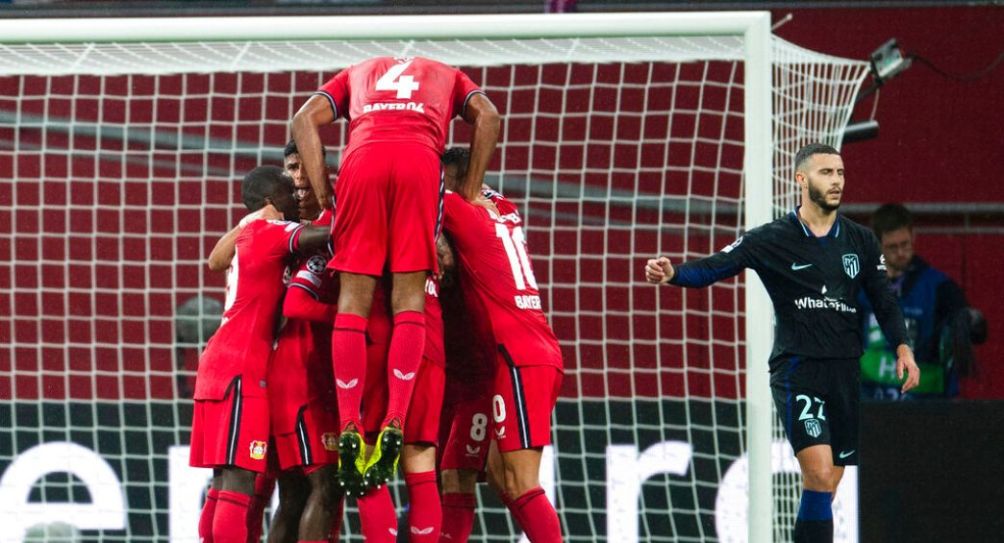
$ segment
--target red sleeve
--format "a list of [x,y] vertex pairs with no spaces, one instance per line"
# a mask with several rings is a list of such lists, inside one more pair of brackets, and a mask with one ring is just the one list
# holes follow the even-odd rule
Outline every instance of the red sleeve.
[[331,105],[335,120],[339,117],[347,117],[348,113],[349,95],[349,74],[350,68],[346,68],[334,76],[320,88],[316,93],[326,97]]
[[471,97],[475,94],[484,92],[461,70],[456,70],[453,98],[454,115],[463,115],[467,104]]
[[253,236],[253,246],[256,250],[261,250],[273,256],[282,257],[296,253],[299,247],[299,236],[304,226],[296,222],[277,220],[259,220],[251,222],[245,229]]
[[292,282],[287,290],[283,306],[283,314],[286,318],[328,323],[333,323],[337,309],[336,305],[322,302],[317,299],[315,294],[298,282]]

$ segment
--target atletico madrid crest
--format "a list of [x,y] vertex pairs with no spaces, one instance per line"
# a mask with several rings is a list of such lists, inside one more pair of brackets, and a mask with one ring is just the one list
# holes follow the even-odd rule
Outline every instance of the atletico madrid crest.
[[263,441],[255,440],[256,441],[251,441],[249,449],[251,459],[256,460],[261,460],[265,458],[267,450],[267,442]]
[[806,432],[810,437],[816,438],[820,436],[822,432],[821,426],[817,420],[813,419],[809,419],[804,422]]
[[860,270],[860,266],[858,256],[855,254],[846,254],[842,256],[843,268],[846,274],[852,279],[856,277]]

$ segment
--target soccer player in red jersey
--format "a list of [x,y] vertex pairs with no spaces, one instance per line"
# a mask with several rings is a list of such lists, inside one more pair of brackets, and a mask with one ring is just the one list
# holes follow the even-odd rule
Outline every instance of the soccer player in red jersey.
[[[301,516],[310,492],[310,484],[302,473],[287,470],[280,479],[280,504],[271,521],[270,540],[279,542],[296,539]],[[295,142],[290,140],[283,150],[283,167],[293,180],[294,194],[299,210],[300,221],[305,224],[318,220],[321,210],[306,178]],[[274,491],[279,464],[274,446],[270,451],[268,470],[257,478],[255,496],[249,511],[248,542],[260,541],[263,512]],[[282,214],[269,205],[242,218],[241,223],[219,239],[209,258],[209,268],[214,271],[222,271],[229,267],[235,252],[235,239],[251,220],[266,219],[283,219]],[[321,218],[321,224],[330,227],[330,211],[327,220]],[[268,387],[273,391],[282,385],[272,384]],[[325,337],[324,344],[330,344]],[[276,407],[269,407],[275,413]],[[210,500],[216,500],[211,493]]]
[[[536,543],[561,541],[560,524],[556,513],[539,484],[539,470],[543,446],[550,444],[550,417],[557,400],[563,373],[563,365],[558,342],[542,311],[540,295],[527,251],[522,222],[515,205],[494,191],[485,190],[478,201],[469,202],[456,193],[447,191],[444,204],[444,230],[455,246],[462,283],[475,295],[490,325],[497,348],[496,367],[492,397],[495,441],[501,473],[494,476],[502,485],[502,499],[523,528],[530,541]],[[455,179],[447,179],[448,187],[457,186]],[[489,470],[494,471],[490,456]]]
[[[202,537],[217,543],[246,543],[249,526],[248,514],[255,492],[255,474],[265,472],[268,443],[268,407],[265,392],[265,373],[272,346],[284,271],[292,253],[313,251],[328,242],[329,234],[325,228],[305,228],[296,222],[259,220],[248,223],[237,236],[235,256],[228,273],[226,303],[221,325],[209,342],[200,360],[196,383],[190,454],[191,466],[213,468],[212,500],[208,500],[199,528],[210,531]],[[270,204],[289,219],[295,219],[297,214],[291,179],[278,167],[265,166],[254,169],[243,178],[242,191],[244,203],[252,212]]]
[[[378,57],[357,64],[338,73],[301,107],[292,120],[291,129],[319,202],[325,208],[332,207],[331,188],[326,182],[318,129],[343,115],[350,120],[348,144],[342,159],[340,180],[336,187],[337,209],[332,233],[335,256],[328,266],[340,274],[338,313],[331,338],[336,379],[360,385],[365,378],[366,347],[364,333],[376,282],[386,266],[393,275],[391,301],[394,323],[388,364],[389,400],[381,437],[364,471],[376,470],[376,478],[385,480],[393,474],[403,440],[402,427],[415,382],[395,377],[418,371],[422,353],[412,346],[424,343],[424,287],[427,274],[436,268],[435,240],[441,211],[442,191],[439,155],[443,151],[450,121],[458,115],[472,125],[472,164],[460,190],[470,198],[475,198],[498,139],[499,119],[496,109],[479,88],[461,71],[430,59]],[[362,386],[338,389],[342,434],[338,443],[341,459],[340,476],[357,483],[363,474],[352,473],[355,460],[363,453],[359,409]]]
[[[473,526],[476,501],[476,485],[484,476],[491,436],[491,403],[495,356],[495,342],[479,301],[472,289],[467,289],[456,273],[446,273],[440,293],[444,326],[446,381],[440,438],[442,444],[439,464],[442,495],[443,520],[441,542],[462,543],[467,541]],[[443,154],[444,178],[451,184],[458,174],[466,169],[469,156],[465,149],[453,148]],[[475,309],[469,310],[468,303]]]
[[[440,434],[442,449],[439,463],[442,497],[443,520],[441,541],[451,543],[466,543],[473,526],[476,501],[476,485],[484,473],[491,437],[491,415],[492,379],[494,372],[494,342],[490,332],[485,330],[483,319],[476,319],[477,312],[467,311],[464,288],[458,277],[451,276],[441,291],[445,337],[446,382]],[[452,168],[447,161],[446,172]]]

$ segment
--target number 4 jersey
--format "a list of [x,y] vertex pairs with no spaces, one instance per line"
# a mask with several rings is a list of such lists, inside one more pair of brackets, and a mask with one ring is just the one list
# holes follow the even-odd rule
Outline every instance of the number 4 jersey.
[[563,366],[559,344],[542,310],[540,295],[527,250],[521,219],[514,204],[495,192],[486,190],[485,195],[493,201],[501,215],[496,215],[484,207],[472,205],[458,194],[447,191],[444,202],[444,229],[455,245],[466,297],[475,297],[490,323],[498,348],[512,358],[508,362],[515,366],[552,366],[560,370]]
[[457,115],[462,115],[471,96],[482,91],[460,70],[439,62],[421,57],[407,58],[377,57],[342,70],[317,91],[329,100],[335,116],[349,119],[349,143],[345,151],[346,157],[362,145],[378,142],[417,142],[429,147],[438,154],[443,151],[450,121]]

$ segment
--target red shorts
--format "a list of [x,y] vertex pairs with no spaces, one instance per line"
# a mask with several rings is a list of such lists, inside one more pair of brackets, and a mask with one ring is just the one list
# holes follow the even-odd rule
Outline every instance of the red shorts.
[[373,143],[355,149],[342,163],[335,188],[336,214],[332,229],[334,256],[327,266],[338,271],[377,276],[382,275],[386,262],[391,272],[410,272],[437,269],[435,240],[442,212],[443,183],[439,156],[430,148],[420,144],[398,143],[389,144]]
[[510,366],[501,360],[497,363],[493,390],[492,409],[494,424],[493,437],[498,443],[499,451],[503,452],[542,447],[551,444],[551,416],[561,388],[562,374],[558,368],[551,366]]
[[190,443],[190,466],[208,468],[234,466],[260,473],[266,473],[269,436],[269,408],[267,397],[241,397],[241,379],[237,378],[222,400],[195,400]]
[[492,404],[490,393],[482,397],[463,400],[450,406],[443,414],[451,418],[451,423],[448,428],[448,436],[444,438],[440,463],[440,470],[461,469],[477,471],[483,471],[486,463],[490,441],[489,434],[492,430],[490,422]]
[[445,384],[445,371],[443,367],[423,357],[416,380],[414,391],[408,410],[404,430],[404,443],[422,443],[439,446],[439,425],[442,412]]
[[301,406],[296,417],[296,425],[292,432],[279,433],[273,436],[280,469],[284,471],[296,467],[304,467],[338,463],[337,445],[339,433],[338,420],[336,409],[326,402],[317,401]]

